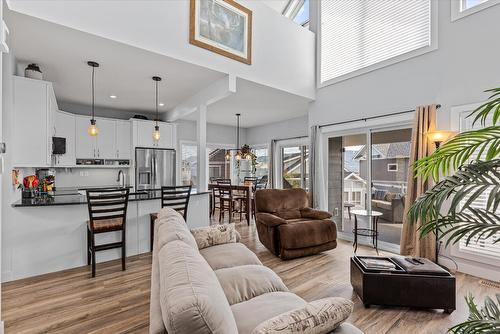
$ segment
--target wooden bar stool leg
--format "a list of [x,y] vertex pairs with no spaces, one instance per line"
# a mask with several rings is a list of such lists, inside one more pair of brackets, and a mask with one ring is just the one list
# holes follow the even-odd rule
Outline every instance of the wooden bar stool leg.
[[95,277],[96,269],[96,261],[95,242],[95,236],[93,232],[91,231],[91,253],[92,261],[91,259],[92,269],[92,278]]
[[91,247],[90,249],[91,242],[91,238],[90,231],[87,225],[86,229],[87,227],[87,265],[90,265],[91,263]]
[[121,246],[122,254],[122,271],[125,271],[126,269],[126,245],[126,234],[125,227],[122,231],[122,248]]
[[153,251],[154,233],[154,220],[155,220],[153,216],[151,214],[150,219],[150,249],[151,253]]

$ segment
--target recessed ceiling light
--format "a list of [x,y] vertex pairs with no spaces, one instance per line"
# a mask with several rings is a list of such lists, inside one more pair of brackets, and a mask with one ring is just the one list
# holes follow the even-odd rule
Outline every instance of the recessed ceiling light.
[[110,95],[109,97],[112,99],[116,99],[118,97],[115,95]]
[[158,105],[161,107],[165,105],[165,104],[160,102]]

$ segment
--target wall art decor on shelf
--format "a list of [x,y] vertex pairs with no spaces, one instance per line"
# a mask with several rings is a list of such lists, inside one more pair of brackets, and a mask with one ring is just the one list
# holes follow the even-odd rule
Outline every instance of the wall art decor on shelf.
[[251,63],[252,25],[252,11],[232,0],[191,0],[190,5],[190,43],[227,57],[244,63],[250,65]]

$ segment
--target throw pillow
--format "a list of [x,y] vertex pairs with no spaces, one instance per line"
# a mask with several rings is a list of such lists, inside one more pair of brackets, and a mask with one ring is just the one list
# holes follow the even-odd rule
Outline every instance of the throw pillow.
[[349,300],[337,297],[331,297],[318,300],[308,303],[305,307],[287,312],[281,314],[263,322],[256,327],[251,334],[290,334],[294,333],[309,334],[327,334],[334,330],[349,317],[353,309],[353,303]]
[[232,243],[236,243],[238,238],[237,232],[235,228],[235,224],[233,223],[231,224],[223,224],[206,227],[197,228],[192,230],[191,231],[195,239],[199,250],[204,248],[221,244]]

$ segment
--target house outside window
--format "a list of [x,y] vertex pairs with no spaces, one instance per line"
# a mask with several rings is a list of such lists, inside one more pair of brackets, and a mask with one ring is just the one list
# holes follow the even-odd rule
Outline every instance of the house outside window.
[[479,12],[492,6],[500,4],[500,0],[451,0],[451,20],[454,21],[468,16],[475,13]]

